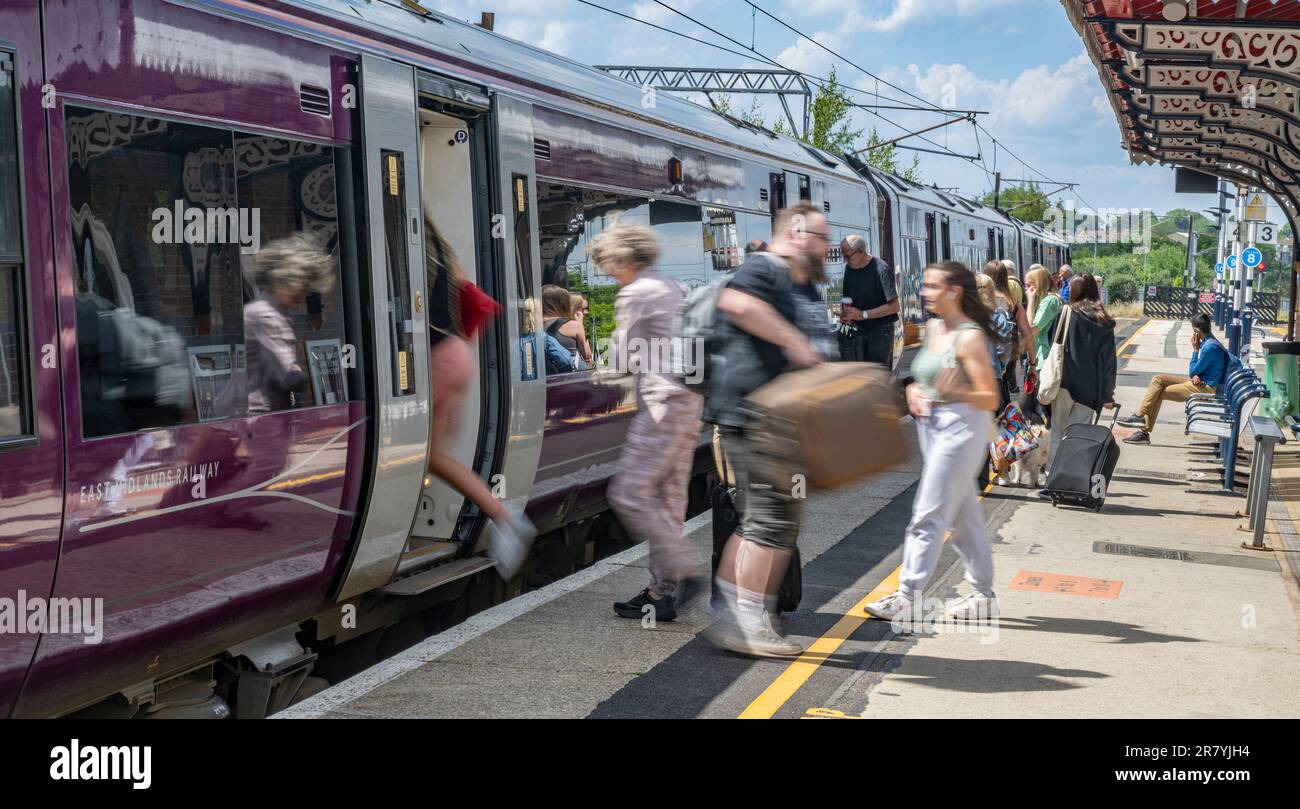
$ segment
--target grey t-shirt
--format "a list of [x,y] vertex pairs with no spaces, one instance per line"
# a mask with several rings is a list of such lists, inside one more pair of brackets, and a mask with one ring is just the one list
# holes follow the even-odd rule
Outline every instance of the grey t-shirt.
[[[721,314],[703,417],[705,421],[726,426],[743,427],[746,419],[739,406],[742,399],[786,370],[788,364],[782,347],[756,337],[733,326]],[[784,259],[773,253],[756,253],[749,256],[730,281],[728,287],[753,296],[767,303],[809,338],[813,348],[829,361],[839,358],[826,302],[813,283],[795,284]]]

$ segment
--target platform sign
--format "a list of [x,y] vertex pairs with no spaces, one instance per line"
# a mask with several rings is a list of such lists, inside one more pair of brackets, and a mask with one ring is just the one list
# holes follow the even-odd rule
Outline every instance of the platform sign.
[[1264,200],[1262,194],[1256,193],[1251,195],[1246,205],[1245,212],[1245,221],[1262,222],[1267,220],[1267,204]]
[[1268,222],[1261,222],[1255,223],[1254,239],[1250,238],[1248,223],[1243,222],[1234,226],[1233,239],[1237,241],[1248,241],[1255,244],[1277,244],[1280,227],[1274,223]]
[[1257,247],[1248,247],[1241,253],[1241,259],[1246,268],[1253,269],[1261,265],[1263,261],[1263,254]]
[[1211,292],[1201,292],[1199,296],[1199,303],[1206,304],[1206,303],[1213,304],[1215,300],[1215,293]]
[[1226,257],[1226,266],[1229,271],[1234,271],[1237,269],[1238,259],[1235,254],[1231,254]]
[[1224,271],[1224,262],[1217,262],[1214,268],[1215,275],[1222,275]]

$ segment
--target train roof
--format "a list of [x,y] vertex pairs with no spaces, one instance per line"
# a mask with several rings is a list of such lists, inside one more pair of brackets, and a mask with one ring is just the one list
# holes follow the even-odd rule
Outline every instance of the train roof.
[[859,161],[853,161],[889,187],[899,196],[919,202],[928,207],[950,210],[966,216],[972,216],[1011,225],[1014,218],[990,206],[956,193],[917,183],[900,176],[868,165]]
[[400,4],[400,0],[365,2],[358,0],[282,0],[280,5],[331,18],[341,25],[365,30],[383,37],[464,62],[467,57],[502,74],[510,79],[554,89],[557,94],[589,102],[655,122],[726,145],[765,155],[784,163],[800,165],[859,185],[863,181],[841,158],[789,137],[785,137],[663,91],[655,96],[653,109],[643,110],[644,91],[640,86],[586,65],[432,10],[426,16]]

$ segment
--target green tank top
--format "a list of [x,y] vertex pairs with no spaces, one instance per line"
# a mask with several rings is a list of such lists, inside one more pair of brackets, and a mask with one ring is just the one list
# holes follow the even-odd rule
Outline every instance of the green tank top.
[[937,375],[945,366],[954,367],[957,362],[957,341],[961,331],[972,329],[979,330],[980,326],[972,321],[966,321],[958,327],[951,343],[947,350],[937,354],[928,350],[928,342],[918,351],[911,366],[911,372],[916,382],[920,384],[926,397],[933,402],[942,402],[945,400],[936,394],[931,385]]

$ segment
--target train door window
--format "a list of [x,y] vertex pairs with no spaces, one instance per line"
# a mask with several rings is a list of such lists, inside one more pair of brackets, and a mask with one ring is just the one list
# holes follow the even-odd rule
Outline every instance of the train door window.
[[778,172],[769,173],[769,202],[770,214],[774,218],[780,209],[785,207],[786,203],[785,196],[785,177],[784,173]]
[[925,259],[927,264],[938,261],[935,214],[926,212],[925,216],[926,254]]
[[1001,229],[997,229],[997,241],[996,258],[1000,260],[1008,258],[1005,246],[1005,234]]
[[947,216],[940,215],[940,227],[942,250],[942,255],[945,260],[950,260],[954,257],[953,254],[950,222]]
[[988,260],[991,261],[1000,257],[997,242],[997,235],[994,228],[990,227],[987,229],[988,235]]
[[17,114],[13,58],[9,52],[0,51],[0,441],[31,434],[27,380],[25,307],[20,196]]
[[[273,137],[235,133],[234,162],[238,208],[255,212],[258,220],[261,246],[270,250],[261,262],[245,252],[239,255],[242,273],[249,410],[254,412],[339,403],[347,400],[343,363],[345,335],[339,295],[338,230],[334,153],[330,147]],[[296,383],[291,391],[282,390],[288,376]]]
[[[530,213],[528,176],[521,174],[511,174],[511,208],[513,212],[515,245],[514,255],[520,305],[519,318],[519,335],[533,335],[541,329],[540,305],[533,287],[532,262],[532,249],[533,235]],[[525,379],[535,379],[539,377],[536,364],[541,359],[532,352],[540,350],[540,346],[528,347],[534,345],[531,340],[525,340],[523,361]]]
[[413,354],[414,327],[412,314],[409,310],[411,298],[407,243],[408,231],[406,200],[404,156],[400,151],[381,150],[382,209],[389,301],[389,322],[387,326],[394,350],[392,354],[394,395],[399,396],[413,394],[415,389],[414,370],[410,365]]
[[237,254],[255,251],[259,225],[256,212],[236,207],[231,131],[69,106],[65,120],[83,435],[90,437],[240,415],[247,412],[244,381],[244,315]]
[[808,175],[798,174],[798,191],[800,200],[811,200],[811,190],[810,179]]

